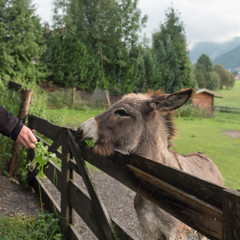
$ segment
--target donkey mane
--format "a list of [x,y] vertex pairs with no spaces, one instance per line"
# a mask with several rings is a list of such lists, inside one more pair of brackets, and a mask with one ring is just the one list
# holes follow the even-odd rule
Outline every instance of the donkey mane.
[[[176,130],[175,125],[173,121],[174,111],[166,111],[162,116],[164,121],[167,132],[166,132],[168,136],[168,147],[170,147],[172,146],[171,142],[170,142],[172,138],[176,136]],[[169,94],[165,94],[161,91],[163,90],[156,90],[156,91],[149,89],[147,93],[145,94],[147,98],[154,98],[163,95],[167,96]]]

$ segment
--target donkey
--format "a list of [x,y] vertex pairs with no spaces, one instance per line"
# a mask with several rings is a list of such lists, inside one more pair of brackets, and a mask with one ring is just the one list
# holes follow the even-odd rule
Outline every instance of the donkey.
[[[96,153],[106,156],[113,154],[115,150],[125,154],[135,154],[184,171],[203,179],[219,185],[223,185],[223,179],[215,164],[208,157],[201,153],[195,153],[188,155],[181,155],[171,150],[171,140],[175,133],[175,129],[172,120],[172,111],[180,107],[187,102],[193,93],[193,89],[186,89],[175,93],[169,94],[162,94],[159,92],[155,92],[144,94],[128,94],[109,108],[108,110],[101,114],[89,119],[80,126],[77,131],[77,141],[82,141],[88,139],[93,139],[95,143],[93,148]],[[192,230],[184,224],[137,193],[135,197],[134,204],[139,222],[141,226],[144,240],[171,240],[188,239],[188,233]],[[199,239],[207,239],[200,234],[199,234]]]

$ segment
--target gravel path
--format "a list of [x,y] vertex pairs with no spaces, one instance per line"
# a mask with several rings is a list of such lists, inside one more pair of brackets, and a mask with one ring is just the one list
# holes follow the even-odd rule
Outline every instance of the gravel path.
[[[110,177],[106,174],[102,172],[94,170],[94,173],[91,174],[93,180],[99,194],[110,216],[117,220],[131,235],[137,237],[137,239],[141,239],[140,229],[138,223],[136,213],[133,204],[135,193],[114,179]],[[87,240],[98,240],[95,236],[80,217],[76,214],[74,214],[74,224],[78,232],[82,239]],[[50,181],[44,181],[44,184],[47,188],[53,195],[57,203],[60,204],[60,194],[52,184]],[[87,194],[87,190],[80,176],[76,180],[78,186]]]
[[[135,193],[126,187],[104,173],[95,171],[91,175],[103,202],[108,211],[109,215],[118,221],[130,234],[138,239],[141,239],[140,229],[138,223],[135,210],[134,211],[133,201]],[[41,210],[38,196],[32,190],[24,190],[16,181],[0,175],[0,181],[1,185],[0,190],[0,215],[12,216],[18,214],[22,214],[30,216],[35,215]],[[80,217],[76,214],[74,214],[74,221],[76,229],[83,240],[98,240]],[[45,180],[44,184],[54,197],[57,203],[60,204],[60,194],[49,180]],[[82,179],[79,177],[76,181],[79,186],[83,189],[85,188]],[[189,237],[189,240],[195,240],[199,239],[195,236],[193,237]]]
[[[94,171],[94,174],[91,174],[95,184],[104,204],[106,207],[110,216],[117,220],[126,228],[128,232],[140,239],[140,230],[133,204],[134,193],[123,185],[118,182],[104,173]],[[38,195],[32,190],[25,190],[20,186],[16,180],[0,175],[0,215],[9,216],[13,216],[19,214],[23,214],[29,216],[37,215],[41,210],[41,208]],[[74,214],[75,226],[83,240],[93,240],[97,239],[93,233],[89,229],[80,217],[76,214]],[[48,181],[44,181],[45,186],[50,190],[56,200],[57,203],[60,204],[60,194],[52,184]],[[83,182],[79,177],[77,183],[84,191],[85,187]]]
[[9,216],[13,216],[18,214],[22,214],[30,216],[36,215],[39,211],[41,211],[39,200],[39,198],[33,191],[29,190],[25,190],[20,186],[16,180],[3,176],[0,175],[0,215]]

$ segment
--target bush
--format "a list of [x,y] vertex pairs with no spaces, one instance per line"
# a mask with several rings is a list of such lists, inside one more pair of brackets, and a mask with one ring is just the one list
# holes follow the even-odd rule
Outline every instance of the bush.
[[[47,116],[46,110],[47,106],[47,96],[40,88],[35,82],[28,83],[22,80],[16,78],[14,81],[29,89],[31,89],[33,92],[32,104],[30,106],[29,113],[37,115],[42,117],[47,118],[51,121],[56,122],[56,117]],[[18,116],[18,114],[20,103],[20,92],[12,91],[14,90],[9,90],[8,85],[8,81],[0,78],[0,93],[1,91],[0,100],[0,105],[1,105],[11,112],[16,116]],[[0,155],[0,172],[4,173],[3,172],[7,173],[8,163],[11,157],[12,153],[12,148],[13,142],[11,139],[4,136],[0,134],[0,144],[1,148]],[[26,159],[27,151],[23,148],[19,156],[18,163],[18,167],[15,173],[16,176],[20,177],[20,179],[24,179],[27,175],[26,168]]]
[[187,104],[189,105],[185,105],[178,109],[177,108],[176,115],[177,117],[186,118],[201,118],[208,117],[208,115],[206,111],[201,109],[196,109],[198,108],[193,107],[193,105]]
[[1,240],[7,240],[11,239],[13,240],[28,239],[47,240],[45,239],[52,240],[62,240],[64,239],[60,231],[60,227],[59,226],[58,221],[53,214],[45,213],[44,215],[40,214],[36,217],[27,217],[23,215],[20,215],[12,217],[5,217],[1,216],[0,221],[0,236]]

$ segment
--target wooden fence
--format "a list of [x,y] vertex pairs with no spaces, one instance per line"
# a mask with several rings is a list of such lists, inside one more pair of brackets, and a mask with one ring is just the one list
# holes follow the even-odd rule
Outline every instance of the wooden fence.
[[236,113],[240,114],[240,108],[236,108],[224,106],[216,106],[214,107],[216,111],[230,113]]
[[[18,117],[24,124],[28,113],[28,111],[31,103],[32,97],[32,91],[29,89],[25,88],[21,85],[17,83],[10,81],[9,80],[8,85],[9,89],[21,93],[21,97],[19,109]],[[14,172],[17,166],[19,153],[20,153],[21,145],[15,141],[13,145],[12,156],[9,162],[9,167],[8,172],[11,177],[14,175]]]
[[[53,141],[48,151],[55,152],[62,161],[62,166],[60,170],[54,163],[50,162],[45,170],[46,175],[56,186],[61,193],[61,207],[57,208],[55,201],[38,179],[33,176],[32,181],[33,186],[38,190],[38,184],[41,184],[44,199],[50,208],[56,208],[60,218],[60,222],[65,238],[71,240],[79,240],[80,238],[73,224],[73,209],[78,213],[99,240],[126,239],[136,239],[125,231],[116,221],[109,216],[99,196],[95,190],[94,184],[90,179],[85,163],[87,161],[125,185],[135,191],[139,191],[148,199],[188,225],[211,239],[228,240],[240,240],[240,192],[215,185],[192,176],[183,172],[143,158],[134,155],[126,156],[117,152],[111,157],[103,157],[96,154],[89,148],[84,145],[80,147],[75,143],[74,136],[75,132],[69,129],[54,125],[43,119],[31,115],[29,118],[29,126]],[[74,178],[74,172],[80,175],[84,181],[90,197],[86,196],[75,183]],[[33,158],[33,151],[29,149],[28,156],[28,162]],[[57,184],[53,179],[58,179]]]

